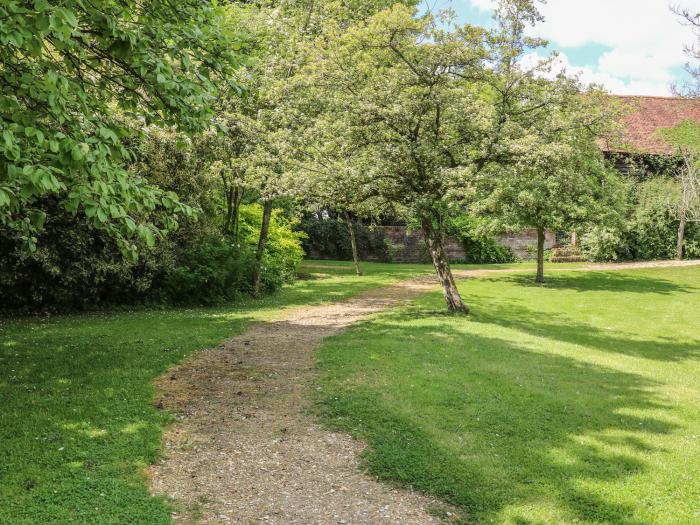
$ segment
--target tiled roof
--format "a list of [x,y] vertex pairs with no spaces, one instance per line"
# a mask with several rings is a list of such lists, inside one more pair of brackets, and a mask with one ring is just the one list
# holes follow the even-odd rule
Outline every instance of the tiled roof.
[[700,123],[700,99],[674,98],[643,96],[615,96],[614,98],[620,100],[626,110],[623,119],[624,126],[621,146],[603,146],[604,150],[658,154],[662,155],[674,153],[674,148],[666,143],[658,137],[657,132],[659,128],[673,127],[683,120],[692,119]]

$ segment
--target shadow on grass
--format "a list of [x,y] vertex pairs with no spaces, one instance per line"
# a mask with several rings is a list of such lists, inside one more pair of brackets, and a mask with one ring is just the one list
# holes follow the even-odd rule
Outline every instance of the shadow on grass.
[[201,311],[155,311],[126,314],[65,316],[44,322],[28,319],[10,323],[8,328],[0,331],[0,513],[0,523],[122,523],[165,524],[171,522],[171,510],[165,500],[150,496],[141,470],[156,459],[161,449],[161,431],[170,416],[153,406],[151,381],[195,349],[213,346],[249,321],[244,315],[233,318],[217,317]]
[[[564,274],[551,272],[545,276],[544,288],[575,290],[581,292],[592,292],[609,291],[619,293],[661,294],[667,295],[680,292],[687,293],[700,292],[698,288],[682,285],[672,281],[639,274],[635,271],[624,273],[617,271],[610,272],[598,271],[585,272],[581,271],[571,271]],[[506,280],[523,286],[536,287],[542,287],[543,285],[536,283],[533,275],[519,273],[502,277],[501,280]]]
[[[436,339],[435,328],[402,324],[399,316],[374,322],[345,336],[331,340],[320,355],[324,369],[329,371],[324,384],[325,396],[319,400],[322,413],[330,425],[352,432],[371,443],[365,457],[370,471],[379,477],[430,492],[464,508],[475,523],[503,522],[503,511],[517,524],[541,523],[519,509],[545,506],[566,523],[577,521],[623,525],[647,525],[634,517],[634,508],[616,499],[583,488],[587,482],[615,482],[645,471],[645,454],[655,450],[654,436],[674,431],[675,425],[649,415],[654,410],[674,410],[651,393],[652,382],[636,374],[623,373],[560,356],[535,352],[506,340],[467,333],[442,322]],[[382,332],[382,346],[377,346],[376,334]]]
[[[666,336],[653,339],[641,339],[636,334],[601,329],[595,326],[578,321],[564,311],[560,312],[542,311],[493,296],[489,301],[481,301],[473,316],[474,320],[518,330],[533,335],[557,341],[584,346],[598,350],[661,361],[676,362],[688,359],[700,358],[700,339],[689,341],[679,341],[675,338]],[[656,293],[669,294],[675,292],[691,293],[700,291],[695,288],[677,285],[672,282],[644,277],[634,277],[609,274],[601,279],[596,276],[586,275],[567,276],[553,281],[548,285],[557,288],[605,290],[613,293],[620,292]],[[506,280],[520,284],[531,284],[520,276],[510,276]],[[648,319],[644,322],[652,322]]]
[[172,522],[167,502],[149,495],[141,469],[156,458],[161,448],[161,430],[170,417],[153,406],[152,380],[197,349],[212,347],[242,330],[248,323],[272,316],[281,308],[334,302],[403,277],[399,271],[384,273],[378,267],[372,276],[362,279],[323,276],[318,279],[297,283],[263,299],[244,299],[234,304],[211,307],[119,310],[42,317],[0,318],[0,509],[0,523],[125,523],[164,524]]

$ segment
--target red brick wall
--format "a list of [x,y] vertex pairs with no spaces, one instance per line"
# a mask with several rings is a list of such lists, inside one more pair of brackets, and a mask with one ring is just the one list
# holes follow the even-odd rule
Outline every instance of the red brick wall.
[[[381,226],[377,228],[395,245],[403,245],[402,249],[396,251],[393,258],[393,262],[429,262],[430,260],[423,238],[422,231],[418,229],[408,232],[405,226]],[[537,233],[535,229],[528,229],[518,233],[502,235],[496,240],[501,244],[509,247],[520,257],[524,259],[533,258],[527,250],[528,246],[536,247],[537,239]],[[451,261],[457,262],[465,260],[465,254],[462,246],[456,238],[448,237],[445,242],[445,248]],[[553,247],[555,243],[555,236],[553,232],[546,232],[545,250]]]
[[[528,251],[526,247],[530,246],[536,249],[537,243],[537,229],[527,229],[520,232],[501,235],[497,239],[497,243],[510,247],[516,255],[523,259],[534,258]],[[556,243],[555,232],[546,231],[545,249],[552,249]]]

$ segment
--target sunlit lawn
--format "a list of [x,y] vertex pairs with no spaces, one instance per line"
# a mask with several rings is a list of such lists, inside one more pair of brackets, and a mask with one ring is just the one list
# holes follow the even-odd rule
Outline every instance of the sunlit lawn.
[[170,509],[163,500],[149,497],[143,475],[144,467],[158,456],[162,429],[169,416],[152,405],[151,381],[172,364],[198,349],[210,347],[241,330],[247,321],[268,319],[279,314],[279,309],[336,300],[361,291],[430,270],[429,266],[368,265],[362,280],[343,270],[301,268],[306,279],[267,299],[218,308],[157,310],[0,320],[0,524],[21,525],[93,523],[98,524],[153,524],[170,522]]
[[624,272],[551,274],[546,287],[534,286],[529,275],[505,275],[490,279],[461,281],[459,286],[474,312],[468,320],[443,314],[440,294],[430,294],[410,308],[376,317],[328,341],[320,353],[322,376],[319,407],[329,425],[350,431],[368,441],[367,464],[375,475],[436,494],[457,505],[465,523],[548,524],[692,525],[700,523],[700,267],[680,269],[630,270]]
[[[386,315],[333,340],[322,354],[326,414],[331,422],[361,434],[373,444],[368,464],[380,476],[404,481],[456,502],[474,522],[538,523],[597,522],[635,524],[700,522],[697,509],[700,462],[700,374],[698,268],[613,274],[556,274],[544,290],[530,284],[530,274],[461,283],[475,314],[467,321],[443,315],[439,294],[428,296],[411,309]],[[152,405],[151,381],[168,367],[198,349],[209,347],[242,330],[247,322],[275,318],[282,309],[339,300],[362,291],[432,270],[429,265],[364,264],[365,277],[354,277],[351,263],[309,261],[300,270],[303,280],[270,298],[217,308],[152,310],[0,320],[0,523],[24,525],[42,523],[157,524],[170,522],[171,505],[148,494],[143,468],[156,459],[167,414]]]

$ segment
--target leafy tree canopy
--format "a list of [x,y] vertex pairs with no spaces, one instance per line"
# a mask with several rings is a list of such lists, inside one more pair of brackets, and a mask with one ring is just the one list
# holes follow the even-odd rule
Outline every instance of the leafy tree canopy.
[[[83,213],[97,227],[116,237],[125,253],[133,253],[135,246],[130,240],[139,235],[150,245],[161,231],[176,227],[176,214],[190,212],[173,194],[158,190],[126,171],[124,166],[133,159],[129,146],[133,133],[148,123],[176,125],[187,131],[198,130],[209,124],[217,80],[228,78],[245,55],[245,39],[227,24],[227,9],[214,3],[195,0],[140,2],[133,0],[96,0],[30,1],[8,0],[0,8],[0,225],[16,232],[31,249],[35,243],[34,233],[42,228],[45,216],[39,204],[46,198],[58,199],[62,207],[73,213]],[[162,225],[149,224],[147,214],[160,207],[169,210]]]

